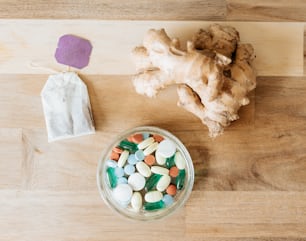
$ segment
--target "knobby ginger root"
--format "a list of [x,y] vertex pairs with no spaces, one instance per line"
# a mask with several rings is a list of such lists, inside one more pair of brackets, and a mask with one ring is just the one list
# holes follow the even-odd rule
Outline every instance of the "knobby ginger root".
[[149,97],[155,97],[159,91],[169,85],[178,84],[177,90],[179,98],[178,104],[201,119],[201,121],[208,127],[211,138],[223,133],[224,127],[228,126],[231,122],[239,118],[238,111],[240,107],[249,103],[247,94],[256,87],[256,74],[254,69],[251,64],[254,58],[254,52],[253,47],[249,44],[243,44],[239,42],[239,33],[232,27],[213,24],[206,30],[199,30],[193,37],[191,41],[187,41],[187,50],[181,49],[179,40],[175,38],[171,39],[166,33],[164,29],[158,30],[151,29],[146,34],[143,41],[143,46],[136,47],[133,51],[133,55],[137,72],[133,79],[133,83],[138,94],[146,95]]

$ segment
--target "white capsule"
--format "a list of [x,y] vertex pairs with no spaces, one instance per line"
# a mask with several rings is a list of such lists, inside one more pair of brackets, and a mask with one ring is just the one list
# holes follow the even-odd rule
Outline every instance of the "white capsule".
[[128,184],[132,187],[134,191],[139,191],[143,189],[145,185],[145,180],[144,176],[138,173],[134,173],[130,175],[128,179]]
[[159,191],[149,191],[151,192],[147,192],[144,197],[145,201],[151,203],[160,201],[163,197],[162,193]]
[[156,151],[156,150],[158,147],[159,143],[155,142],[153,143],[146,148],[143,152],[145,156],[149,155],[155,151]]
[[136,165],[136,168],[139,173],[145,177],[149,177],[151,175],[151,171],[149,166],[145,163],[141,161],[140,163],[139,161]]
[[159,180],[156,186],[156,189],[161,192],[163,192],[169,185],[171,181],[171,177],[168,175],[163,175]]
[[130,202],[131,197],[133,192],[131,186],[127,184],[121,184],[117,185],[113,190],[113,197],[120,203],[124,205]]
[[181,153],[180,152],[176,152],[175,155],[174,159],[175,165],[176,165],[178,169],[182,170],[185,169],[185,161]]
[[123,167],[125,164],[129,156],[129,152],[126,150],[124,150],[121,154],[118,161],[118,167]]
[[171,141],[167,139],[159,143],[157,150],[161,156],[165,157],[163,158],[168,158],[174,155],[176,150],[176,148],[175,144]]
[[132,208],[136,211],[139,211],[142,206],[142,197],[140,193],[138,192],[134,192],[131,199],[131,204]]
[[160,165],[164,165],[166,161],[166,158],[162,157],[157,150],[155,153],[156,162]]
[[144,149],[150,145],[154,142],[154,138],[152,137],[150,137],[146,139],[139,143],[137,147],[139,148],[137,149]]
[[151,172],[156,174],[163,175],[167,175],[169,174],[169,170],[166,168],[158,166],[152,166],[151,168]]

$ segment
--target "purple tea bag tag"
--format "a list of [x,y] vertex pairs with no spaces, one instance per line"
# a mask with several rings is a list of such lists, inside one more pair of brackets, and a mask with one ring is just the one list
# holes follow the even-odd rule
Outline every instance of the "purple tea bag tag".
[[57,48],[55,53],[55,57],[58,63],[64,64],[73,67],[80,69],[81,69],[87,66],[89,62],[89,58],[92,50],[92,46],[90,42],[88,40],[72,35],[64,35],[60,37]]

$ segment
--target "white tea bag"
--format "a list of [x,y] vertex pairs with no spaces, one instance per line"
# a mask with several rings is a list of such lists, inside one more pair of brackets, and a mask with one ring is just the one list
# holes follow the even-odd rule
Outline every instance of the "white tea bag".
[[87,88],[83,81],[78,76],[75,72],[64,72],[59,74],[50,75],[41,93],[42,102],[48,135],[48,141],[50,142],[63,139],[95,133],[95,131],[89,98]]

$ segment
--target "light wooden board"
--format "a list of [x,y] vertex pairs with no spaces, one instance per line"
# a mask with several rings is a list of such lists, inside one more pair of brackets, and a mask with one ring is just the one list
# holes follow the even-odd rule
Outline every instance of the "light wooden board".
[[[32,63],[45,67],[52,68],[59,71],[67,68],[65,66],[57,64],[54,57],[55,51],[59,37],[65,34],[75,34],[89,39],[92,43],[94,48],[92,54],[89,66],[80,71],[85,74],[111,74],[115,75],[130,74],[134,74],[134,66],[131,60],[130,53],[134,46],[141,44],[145,32],[150,28],[165,28],[171,37],[180,37],[183,43],[190,38],[197,29],[206,27],[213,22],[193,21],[109,21],[85,20],[0,20],[0,73],[5,74],[21,74],[46,73],[46,71],[34,69],[29,66]],[[286,23],[226,22],[239,30],[242,42],[252,43],[256,51],[256,56],[255,65],[259,75],[264,76],[298,76],[303,74],[303,37],[304,25],[301,23]]]
[[[149,222],[140,224],[137,222],[129,222],[125,219],[119,219],[112,210],[108,209],[99,196],[96,191],[79,191],[57,192],[33,191],[10,191],[0,190],[0,205],[6,207],[3,211],[0,208],[1,216],[7,220],[1,219],[0,224],[1,229],[0,240],[29,240],[33,241],[76,240],[104,241],[117,240],[133,240],[137,241],[150,240],[155,241],[157,235],[171,241],[184,241],[184,228],[185,218],[183,209],[173,217],[173,221],[170,224],[167,220],[163,220],[154,224]],[[13,214],[18,209],[18,219],[15,219]],[[33,223],[36,223],[34,228]],[[12,224],[15,229],[12,229]],[[46,195],[49,197],[47,200]]]
[[[6,219],[1,219],[0,224],[2,228],[1,240],[29,240],[33,241],[76,240],[88,240],[93,241],[108,240],[129,240],[141,241],[145,240],[190,241],[217,238],[224,238],[221,240],[229,240],[226,238],[246,238],[256,237],[261,239],[278,240],[277,237],[286,237],[290,240],[306,237],[306,202],[305,204],[306,193],[294,192],[289,193],[279,192],[238,192],[194,191],[187,205],[169,219],[153,222],[142,223],[136,222],[129,222],[125,219],[119,218],[101,202],[100,198],[95,191],[68,191],[62,192],[30,191],[16,191],[0,190],[0,205],[6,207],[0,214]],[[14,216],[18,209],[18,219]]]
[[178,1],[168,0],[139,0],[127,1],[119,0],[115,1],[109,0],[91,0],[89,4],[87,0],[61,1],[29,0],[30,1],[9,0],[0,0],[0,18],[43,19],[106,19],[113,20],[117,19],[126,20],[198,20],[241,21],[302,21],[306,21],[306,4],[304,0],[277,0],[254,0],[250,1],[240,0],[182,0]]
[[[249,37],[257,50],[257,65],[260,75],[268,76],[258,78],[257,89],[250,94],[251,103],[240,110],[240,119],[234,122],[221,137],[213,140],[208,137],[206,128],[195,117],[176,106],[177,95],[174,87],[162,91],[156,99],[150,99],[136,94],[130,81],[130,76],[117,75],[119,73],[133,73],[134,69],[129,58],[130,47],[141,42],[144,32],[149,26],[156,27],[167,24],[173,36],[182,34],[182,28],[191,32],[195,29],[210,22],[137,22],[102,21],[106,19],[204,20],[277,21],[306,20],[306,6],[303,0],[284,1],[260,0],[249,1],[237,0],[198,1],[148,0],[123,1],[97,0],[28,1],[0,0],[0,18],[8,18],[0,21],[0,216],[0,240],[7,241],[58,241],[144,240],[187,241],[306,241],[306,117],[306,77],[287,77],[301,74],[303,49],[303,23],[232,23],[240,30],[242,38]],[[138,125],[156,125],[170,131],[182,140],[190,152],[195,166],[195,184],[191,197],[183,208],[173,216],[157,222],[145,223],[130,222],[117,216],[104,203],[97,192],[95,176],[97,162],[101,152],[114,137],[122,131]],[[97,132],[93,135],[52,143],[48,143],[41,105],[40,92],[48,76],[47,72],[28,69],[28,60],[37,61],[43,66],[64,70],[63,66],[55,63],[53,56],[59,35],[71,33],[86,37],[93,42],[94,49],[89,68],[79,71],[89,90]],[[108,63],[114,56],[123,58],[114,71],[114,63]],[[96,75],[104,72],[109,67],[116,75]],[[116,42],[105,45],[107,40],[114,37],[120,42],[120,47]],[[59,20],[34,20],[30,18],[55,18]],[[73,18],[84,20],[61,20]],[[105,59],[109,53],[111,58]]]
[[88,0],[58,1],[53,1],[37,0],[24,2],[16,0],[0,0],[0,18],[20,18],[24,19],[35,18],[40,18],[44,19],[48,18],[65,19],[120,19],[130,20],[134,19],[143,20],[147,19],[148,20],[159,19],[170,20],[174,19],[179,20],[224,20],[226,15],[226,7],[225,0],[215,0],[212,2],[209,0],[180,0],[180,2],[173,2],[173,0],[135,0],[131,1],[95,0],[91,0],[89,5]]
[[102,76],[82,76],[88,87],[97,131],[97,134],[58,142],[48,143],[39,93],[48,76],[42,75],[0,75],[0,107],[2,111],[0,117],[1,162],[0,175],[3,179],[0,183],[0,188],[17,188],[53,190],[95,190],[95,174],[96,164],[101,152],[116,135],[122,131],[138,125],[156,125],[169,130],[179,137],[185,143],[193,158],[196,170],[196,179],[195,190],[241,190],[248,191],[253,190],[306,191],[305,166],[306,133],[305,128],[306,82],[304,78],[259,78],[256,92],[251,99],[251,103],[240,110],[240,119],[227,128],[223,135],[214,140],[210,139],[206,127],[195,117],[176,105],[177,98],[175,88],[164,89],[156,99],[151,99],[136,94],[128,77]]
[[302,225],[306,222],[305,216],[306,212],[305,206],[306,193],[294,192],[287,193],[281,192],[208,192],[194,191],[189,203],[186,208],[186,232],[188,236],[188,240],[201,240],[202,237],[238,237],[242,238],[251,237],[256,237],[260,238],[286,235],[289,238],[305,237],[306,233],[306,226]]
[[[176,105],[176,95],[175,88],[166,89],[154,100],[136,94],[128,76],[102,76],[82,75],[90,93],[97,134],[48,144],[41,106],[40,91],[48,75],[0,75],[0,186],[0,218],[0,240],[63,241],[137,240],[194,241],[305,241],[306,235],[305,215],[306,205],[306,152],[306,118],[306,83],[305,78],[271,77],[258,78],[257,88],[251,95],[251,103],[240,110],[240,119],[227,128],[224,135],[213,140],[208,137],[207,129],[194,117]],[[173,216],[161,221],[141,224],[128,221],[119,217],[108,208],[98,194],[95,177],[97,162],[101,152],[114,137],[122,131],[138,125],[157,125],[170,131],[182,140],[190,152],[195,166],[195,185],[191,196],[183,209]]]
[[226,19],[230,21],[236,20],[243,21],[306,21],[306,2],[303,0],[289,0],[291,1],[283,0],[254,0],[250,1],[240,0],[226,0],[227,10]]

